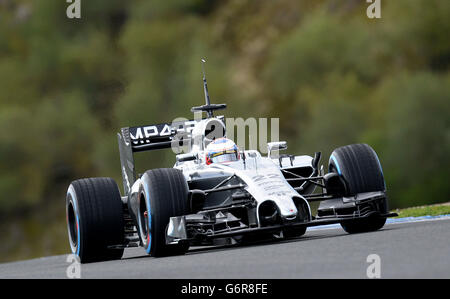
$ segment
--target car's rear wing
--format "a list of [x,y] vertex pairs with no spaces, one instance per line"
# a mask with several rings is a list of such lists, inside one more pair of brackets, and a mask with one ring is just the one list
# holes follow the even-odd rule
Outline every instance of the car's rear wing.
[[128,195],[131,188],[136,179],[135,167],[133,153],[138,152],[160,149],[164,149],[180,146],[183,138],[189,137],[192,130],[197,122],[198,122],[202,119],[190,120],[152,125],[122,128],[120,133],[118,133],[118,138],[124,190],[125,195]]
[[[133,152],[137,152],[158,149],[171,148],[176,140],[175,136],[185,136],[190,133],[198,121],[194,120],[185,121],[170,123],[166,123],[154,125],[133,127],[128,128],[128,134],[130,138],[131,147]],[[123,128],[121,131],[126,130],[127,128]],[[179,134],[184,133],[186,134]]]

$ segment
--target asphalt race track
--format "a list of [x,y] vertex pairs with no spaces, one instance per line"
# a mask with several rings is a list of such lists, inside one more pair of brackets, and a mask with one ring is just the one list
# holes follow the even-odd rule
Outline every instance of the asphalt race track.
[[[370,264],[366,261],[369,254],[376,254],[380,256],[381,264],[381,278],[450,278],[450,218],[417,222],[387,224],[381,231],[352,235],[346,234],[342,229],[336,228],[308,231],[305,236],[294,240],[267,242],[244,246],[227,246],[211,248],[194,248],[187,255],[155,259],[147,256],[142,248],[126,249],[123,260],[81,265],[81,278],[224,278],[228,279],[257,278],[367,278],[366,272]],[[66,270],[70,263],[66,262],[67,255],[63,255],[18,262],[0,264],[0,278],[66,278]]]

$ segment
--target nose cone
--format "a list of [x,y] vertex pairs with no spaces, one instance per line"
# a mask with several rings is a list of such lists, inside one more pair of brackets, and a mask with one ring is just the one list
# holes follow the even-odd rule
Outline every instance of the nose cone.
[[273,200],[277,205],[279,209],[282,218],[287,219],[285,220],[290,220],[294,219],[297,215],[298,211],[291,197],[280,197],[278,198],[274,198]]

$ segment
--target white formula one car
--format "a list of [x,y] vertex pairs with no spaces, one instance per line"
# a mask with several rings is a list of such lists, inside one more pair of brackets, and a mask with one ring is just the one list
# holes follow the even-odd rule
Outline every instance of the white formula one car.
[[[283,238],[294,238],[304,235],[307,227],[327,224],[340,223],[346,232],[351,233],[374,231],[383,227],[387,217],[396,216],[388,211],[385,181],[379,160],[374,150],[366,144],[356,144],[337,148],[330,156],[327,174],[320,164],[321,153],[317,152],[314,156],[277,154],[287,148],[286,142],[268,143],[268,156],[262,156],[257,150],[239,150],[232,140],[226,139],[226,130],[223,117],[214,117],[213,111],[226,108],[224,104],[210,104],[206,81],[203,76],[206,104],[191,110],[206,112],[207,117],[199,120],[137,127],[123,127],[118,135],[124,192],[122,197],[116,183],[111,178],[92,178],[76,180],[69,186],[66,199],[67,222],[69,239],[72,252],[80,257],[81,262],[90,262],[122,258],[124,248],[141,246],[154,257],[185,253],[190,246],[230,243],[244,243],[249,240],[274,237]],[[141,175],[136,174],[133,153],[150,150],[177,147],[188,142],[188,152],[176,155],[176,163],[172,168],[152,169]],[[317,214],[313,216],[309,204],[314,201],[320,201]]]

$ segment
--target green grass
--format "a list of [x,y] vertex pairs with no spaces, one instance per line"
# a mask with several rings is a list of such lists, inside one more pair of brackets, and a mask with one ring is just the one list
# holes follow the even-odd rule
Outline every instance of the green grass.
[[450,204],[446,202],[446,204],[415,207],[394,210],[393,212],[395,212],[399,214],[398,218],[405,217],[413,217],[424,216],[428,215],[433,216],[448,214],[450,214]]

